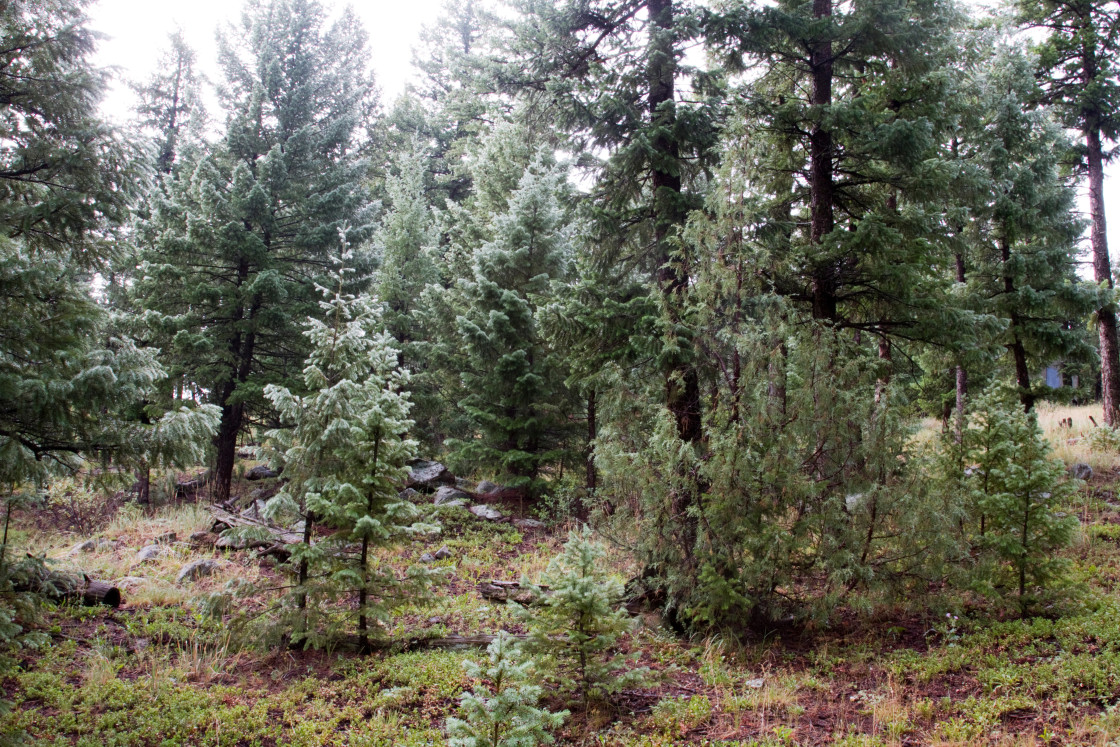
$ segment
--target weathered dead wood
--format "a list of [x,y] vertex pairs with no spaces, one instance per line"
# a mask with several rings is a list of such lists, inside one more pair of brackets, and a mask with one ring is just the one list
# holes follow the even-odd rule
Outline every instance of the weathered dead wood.
[[54,571],[45,571],[14,582],[15,591],[27,591],[41,594],[54,601],[72,601],[88,606],[106,605],[115,608],[119,607],[122,601],[119,589],[111,584],[91,579],[84,574],[79,575]]
[[263,530],[271,537],[272,541],[266,543],[270,546],[275,543],[286,544],[297,544],[303,541],[302,533],[274,526],[264,521],[245,517],[216,506],[210,510],[215,520],[212,531],[220,532],[224,529],[242,527]]
[[[405,644],[405,651],[412,651],[432,649],[451,650],[470,648],[486,648],[497,636],[484,634],[469,636],[455,636],[421,639],[410,639]],[[512,635],[508,637],[518,640],[524,640],[526,635]],[[389,643],[390,647],[397,644]]]
[[[477,588],[480,596],[491,601],[502,602],[514,601],[520,604],[528,604],[534,602],[537,598],[537,592],[529,588],[522,587],[520,582],[510,581],[487,580],[478,583]],[[535,587],[541,592],[547,594],[549,590],[547,586],[542,586]]]

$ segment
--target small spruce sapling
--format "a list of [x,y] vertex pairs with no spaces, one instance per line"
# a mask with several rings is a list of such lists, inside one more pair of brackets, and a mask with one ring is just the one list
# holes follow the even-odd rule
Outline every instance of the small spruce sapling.
[[1077,490],[1077,481],[1067,479],[1065,466],[1052,456],[1034,413],[1026,413],[1016,400],[1014,391],[1007,387],[993,387],[977,399],[974,412],[963,439],[971,472],[967,479],[970,501],[979,515],[977,544],[981,550],[987,551],[999,565],[1011,571],[1021,605],[1026,605],[1028,586],[1044,587],[1061,577],[1067,565],[1064,559],[1055,557],[1054,552],[1070,543],[1077,525],[1076,518],[1056,512],[1057,507],[1068,501]]
[[569,711],[553,713],[537,705],[542,689],[529,683],[534,674],[534,663],[524,656],[516,641],[506,631],[501,631],[487,649],[489,657],[488,667],[469,661],[463,663],[469,677],[489,684],[481,684],[471,691],[461,694],[460,718],[451,717],[447,721],[449,747],[532,747],[555,742],[547,730],[559,728]]
[[[292,552],[292,560],[298,567],[293,625],[294,638],[316,643],[315,618],[321,611],[308,601],[312,593],[327,599],[343,591],[357,590],[359,644],[367,649],[370,618],[383,618],[391,605],[422,600],[434,573],[413,567],[402,580],[389,568],[379,569],[371,561],[370,550],[412,533],[438,531],[435,527],[418,522],[418,508],[398,498],[397,490],[417,444],[405,436],[413,422],[407,418],[410,405],[407,392],[408,374],[398,366],[393,339],[383,331],[378,303],[370,297],[344,294],[341,270],[336,273],[337,289],[320,288],[324,320],[309,319],[306,334],[314,347],[304,369],[304,385],[308,393],[302,396],[272,384],[264,391],[290,428],[269,431],[272,461],[283,469],[289,481],[265,508],[269,517],[295,513],[304,520],[304,540]],[[336,530],[328,542],[311,543],[313,521]],[[355,542],[361,550],[355,563],[344,547]]]
[[620,637],[632,629],[633,622],[624,609],[613,608],[625,591],[622,583],[605,572],[605,547],[592,540],[591,530],[586,527],[581,531],[570,533],[562,553],[551,560],[542,578],[548,593],[524,580],[522,585],[533,590],[536,598],[533,608],[523,612],[530,632],[524,646],[527,653],[541,656],[543,661],[551,666],[562,689],[577,694],[586,709],[589,700],[607,696],[640,679],[645,670],[623,671],[628,664],[625,658],[611,654]]

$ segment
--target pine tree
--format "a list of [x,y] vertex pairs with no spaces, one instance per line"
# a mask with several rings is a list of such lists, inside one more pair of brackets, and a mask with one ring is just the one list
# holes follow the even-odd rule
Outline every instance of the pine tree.
[[477,688],[460,696],[462,718],[448,718],[447,725],[450,747],[535,747],[540,744],[552,744],[555,740],[547,731],[561,726],[568,712],[551,713],[537,705],[542,689],[531,683],[534,673],[533,661],[524,658],[514,639],[504,631],[500,631],[488,648],[489,666],[481,666],[471,661],[463,662],[468,676],[488,682],[487,690]]
[[548,348],[538,328],[537,311],[549,302],[568,273],[573,238],[559,202],[565,191],[565,172],[540,153],[526,169],[509,201],[508,211],[493,217],[493,239],[475,252],[473,278],[459,282],[465,312],[457,318],[458,336],[464,355],[461,375],[465,394],[460,404],[482,438],[466,438],[455,445],[460,462],[498,470],[513,478],[511,485],[537,493],[541,469],[559,458],[568,438],[568,393],[563,383],[565,376],[561,358]]
[[[1032,601],[1027,593],[1029,586],[1044,587],[1061,577],[1068,566],[1067,560],[1055,556],[1055,551],[1071,543],[1077,524],[1075,517],[1058,514],[1055,510],[1069,501],[1077,490],[1077,483],[1068,479],[1064,465],[1050,455],[1050,447],[1038,425],[1036,415],[1015,407],[1012,389],[997,383],[976,400],[970,421],[964,432],[963,446],[968,472],[964,482],[977,521],[973,543],[1010,571],[1010,586],[1016,590],[1020,605],[1023,609]],[[1003,580],[998,572],[993,580],[998,584]]]
[[1099,303],[1097,295],[1077,280],[1075,271],[1076,243],[1081,228],[1073,213],[1074,193],[1062,178],[1058,157],[1065,147],[1062,135],[1045,110],[1031,106],[1039,98],[1030,60],[1019,53],[1000,54],[978,81],[978,119],[960,136],[960,157],[978,172],[980,188],[974,195],[966,238],[972,243],[967,281],[977,308],[1004,322],[1004,331],[992,341],[1009,352],[1023,407],[1030,409],[1036,397],[1030,379],[1030,369],[1064,358],[1085,359],[1092,355],[1081,335],[1068,322],[1086,317]]
[[[383,330],[377,302],[368,295],[355,296],[345,293],[340,271],[331,288],[321,288],[322,319],[307,319],[305,334],[313,347],[303,372],[303,396],[277,385],[268,385],[264,393],[289,427],[268,431],[272,461],[283,468],[288,482],[266,506],[268,516],[297,515],[303,522],[303,543],[293,551],[292,560],[299,567],[291,623],[293,640],[319,644],[323,634],[318,625],[324,599],[343,591],[357,590],[359,644],[368,650],[370,620],[382,620],[393,606],[421,600],[432,575],[414,568],[403,581],[391,570],[372,563],[371,551],[413,533],[433,530],[419,521],[416,506],[398,498],[398,490],[406,474],[405,463],[415,455],[415,442],[406,438],[409,427],[408,374],[397,366],[397,353],[392,338]],[[316,522],[335,530],[331,540],[311,542]],[[359,558],[346,557],[344,549],[348,543],[358,543]]]
[[223,99],[229,102],[225,133],[218,143],[179,154],[184,165],[139,235],[144,259],[136,285],[137,299],[170,368],[183,373],[186,383],[222,409],[222,421],[216,441],[215,499],[228,500],[238,435],[251,414],[264,415],[263,387],[293,379],[304,351],[298,329],[301,320],[316,313],[314,285],[323,272],[342,225],[350,226],[346,239],[357,243],[370,235],[373,204],[364,187],[365,164],[361,158],[361,128],[371,111],[373,87],[366,69],[365,36],[350,11],[324,29],[324,10],[313,0],[277,0],[251,3],[239,28],[222,36]]
[[562,689],[577,694],[585,710],[590,700],[603,698],[633,684],[642,676],[643,671],[624,671],[629,661],[612,653],[622,635],[632,629],[633,623],[624,609],[616,607],[624,594],[623,584],[607,574],[604,564],[605,547],[593,541],[590,529],[585,527],[581,532],[571,532],[561,554],[552,559],[542,577],[547,593],[525,582],[526,587],[536,590],[535,605],[522,611],[530,632],[522,648],[551,668]]
[[[1081,164],[1088,179],[1090,234],[1094,280],[1110,291],[1114,286],[1107,243],[1104,189],[1105,141],[1115,141],[1120,133],[1120,83],[1116,80],[1120,61],[1120,14],[1114,4],[1097,0],[1020,0],[1017,5],[1022,23],[1044,30],[1045,37],[1039,46],[1038,67],[1048,101],[1055,106],[1064,125],[1079,132],[1084,143],[1084,160]],[[1095,314],[1099,335],[1104,417],[1105,423],[1114,427],[1120,423],[1120,344],[1118,340],[1116,304],[1111,294],[1103,294]]]
[[169,45],[158,63],[157,71],[144,82],[132,86],[140,101],[136,111],[140,124],[155,133],[158,150],[155,169],[162,174],[170,173],[177,157],[182,129],[190,125],[193,117],[198,122],[205,116],[200,95],[200,78],[195,69],[196,57],[194,50],[187,44],[180,30],[169,36]]

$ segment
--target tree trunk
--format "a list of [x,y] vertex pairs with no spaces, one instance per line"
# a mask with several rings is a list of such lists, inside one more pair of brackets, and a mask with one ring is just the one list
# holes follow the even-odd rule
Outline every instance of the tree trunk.
[[[1113,285],[1107,241],[1103,188],[1103,156],[1099,127],[1092,119],[1085,130],[1087,152],[1089,187],[1089,201],[1091,224],[1090,234],[1095,282],[1112,289]],[[1105,423],[1112,427],[1120,426],[1120,348],[1118,344],[1117,313],[1114,305],[1109,304],[1097,310],[1101,365],[1103,413]]]
[[[813,247],[819,247],[834,227],[833,194],[833,139],[831,131],[822,125],[823,111],[817,111],[809,136],[810,154],[810,239]],[[826,40],[813,43],[810,62],[811,74],[811,105],[823,109],[832,104],[833,54],[831,41]],[[817,319],[837,320],[837,278],[834,263],[826,259],[813,269],[811,283],[813,317]],[[813,18],[823,18],[832,16],[832,0],[813,0]]]
[[[595,464],[594,441],[597,436],[597,393],[593,389],[589,394],[587,400],[587,441],[585,449],[586,485],[587,493],[593,493],[597,487],[597,469]],[[581,512],[584,507],[580,506]]]
[[[956,430],[955,437],[958,444],[962,441],[965,417],[965,401],[967,394],[967,374],[963,365],[958,363],[956,370],[956,385],[955,398],[956,420]],[[963,253],[956,253],[956,281],[962,284],[966,282],[965,265]],[[954,140],[954,148],[957,141]]]
[[[1010,333],[1013,339],[1007,346],[1013,358],[1020,399],[1025,411],[1029,412],[1033,406],[1035,397],[1031,391],[1029,370],[1025,348],[1019,337],[1019,330],[1021,323],[1019,316],[1015,311],[1010,313]],[[1010,261],[1010,243],[1004,235],[1000,240],[1002,265],[1006,268]],[[1010,274],[1004,274],[1004,291],[1008,294],[1014,294],[1015,290],[1013,278]]]

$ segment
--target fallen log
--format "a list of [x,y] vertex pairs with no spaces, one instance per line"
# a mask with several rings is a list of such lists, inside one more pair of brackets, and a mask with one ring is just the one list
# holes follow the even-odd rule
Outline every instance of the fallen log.
[[274,526],[265,521],[251,518],[238,514],[233,513],[220,507],[215,506],[210,509],[215,520],[212,531],[223,531],[230,528],[248,528],[260,530],[267,534],[272,540],[271,544],[277,543],[284,544],[296,544],[302,542],[303,538],[302,533]]
[[[410,639],[404,643],[405,651],[412,651],[432,649],[451,650],[470,648],[485,648],[496,639],[496,635],[475,635],[471,636],[451,636],[426,639],[422,638]],[[526,635],[509,635],[512,639],[524,640]],[[390,647],[397,644],[389,643]]]
[[491,601],[502,602],[514,601],[520,604],[529,604],[536,600],[538,591],[548,593],[548,586],[537,586],[536,590],[520,586],[520,582],[510,581],[487,580],[478,583],[477,588],[480,596]]
[[87,606],[105,605],[115,608],[120,606],[122,599],[119,589],[111,584],[91,579],[84,574],[78,575],[49,570],[44,570],[13,582],[13,586],[16,591],[31,592],[41,594],[54,601],[72,601]]

